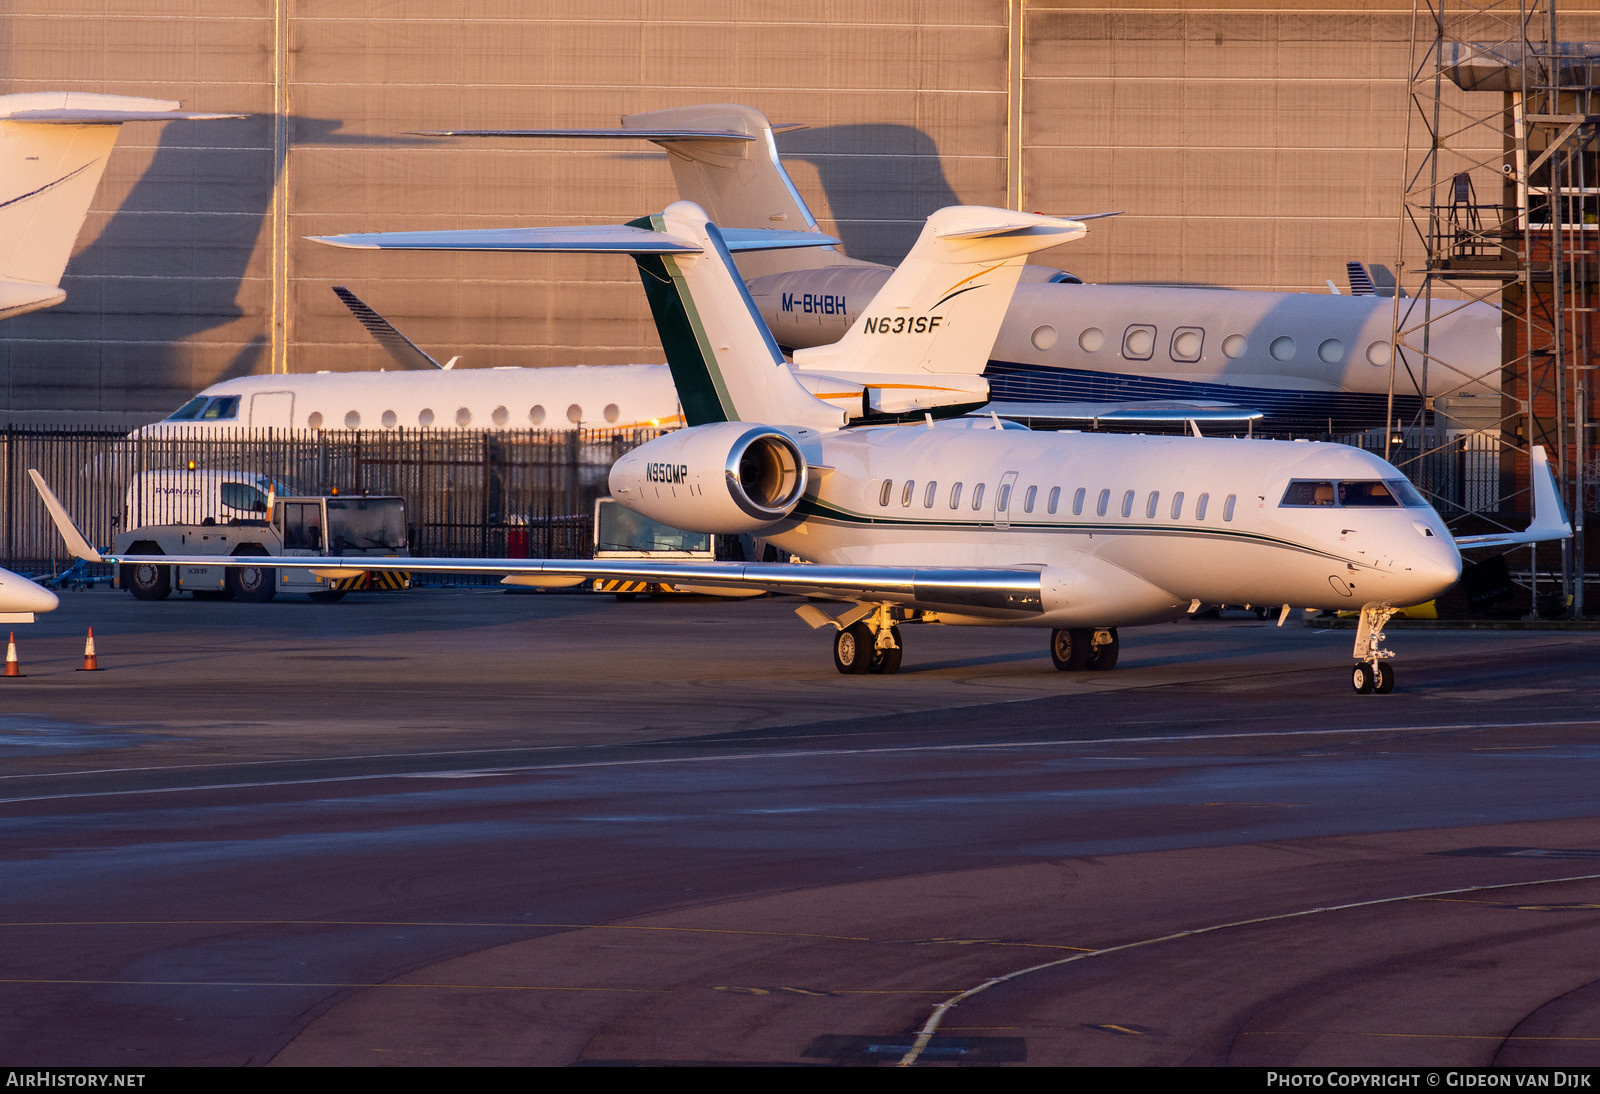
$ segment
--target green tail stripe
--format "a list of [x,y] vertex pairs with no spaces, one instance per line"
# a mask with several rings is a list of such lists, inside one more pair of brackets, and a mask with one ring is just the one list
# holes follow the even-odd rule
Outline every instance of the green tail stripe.
[[[730,398],[724,387],[708,341],[679,278],[668,269],[663,257],[658,255],[635,255],[635,259],[684,414],[686,424],[690,426],[737,420]],[[632,226],[653,230],[660,228],[649,216],[628,223]]]

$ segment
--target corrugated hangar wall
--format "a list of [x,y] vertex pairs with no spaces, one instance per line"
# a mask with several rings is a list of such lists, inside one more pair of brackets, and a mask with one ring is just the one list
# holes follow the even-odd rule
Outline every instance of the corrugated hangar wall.
[[10,420],[128,423],[150,420],[215,380],[253,372],[380,368],[388,363],[328,290],[347,283],[428,350],[463,356],[462,367],[660,361],[661,355],[630,263],[616,258],[364,254],[321,247],[301,237],[332,232],[591,222],[635,217],[673,200],[665,157],[647,146],[424,139],[407,131],[455,127],[590,127],[614,125],[619,114],[703,102],[742,102],[812,128],[779,138],[791,171],[822,225],[859,257],[894,261],[912,241],[921,217],[948,203],[1007,204],[1060,213],[1126,209],[1078,246],[1040,257],[1092,280],[1143,280],[1317,290],[1352,257],[1389,262],[1396,240],[1409,5],[1405,0],[1236,4],[1221,12],[1156,2],[1139,8],[1058,0],[963,0],[942,4],[708,0],[704,2],[457,0],[13,0],[0,16],[1,91],[88,90],[181,99],[186,109],[249,113],[245,121],[126,126],[68,271],[66,304],[0,324],[0,399]]

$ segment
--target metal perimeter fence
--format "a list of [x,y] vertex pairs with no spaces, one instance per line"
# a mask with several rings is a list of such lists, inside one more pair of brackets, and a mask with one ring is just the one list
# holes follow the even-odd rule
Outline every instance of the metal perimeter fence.
[[135,474],[146,472],[226,471],[268,476],[282,492],[400,495],[406,499],[412,553],[420,556],[577,558],[592,555],[592,515],[595,498],[605,495],[608,469],[621,454],[659,434],[659,430],[472,432],[422,429],[340,433],[276,430],[198,428],[150,437],[69,429],[7,427],[0,435],[0,528],[4,529],[4,566],[26,572],[57,571],[72,563],[26,472],[38,468],[93,544],[106,548],[126,521],[138,526],[170,521],[143,489],[136,492],[140,513],[125,515]]

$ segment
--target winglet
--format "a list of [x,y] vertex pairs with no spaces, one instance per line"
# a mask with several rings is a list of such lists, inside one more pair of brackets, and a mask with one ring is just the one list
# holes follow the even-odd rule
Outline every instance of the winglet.
[[1544,446],[1534,445],[1530,454],[1530,478],[1532,505],[1530,525],[1524,532],[1459,537],[1456,542],[1460,549],[1506,546],[1565,539],[1572,537],[1571,524],[1559,494]]
[[102,555],[91,546],[67,513],[63,505],[46,483],[42,475],[35,469],[30,468],[28,473],[40,495],[53,521],[64,540],[69,551],[76,557],[91,562],[100,562],[104,560]]

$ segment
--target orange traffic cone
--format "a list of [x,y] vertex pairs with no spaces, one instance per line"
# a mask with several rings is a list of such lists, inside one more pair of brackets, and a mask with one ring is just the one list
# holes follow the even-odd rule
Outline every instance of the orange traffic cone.
[[92,626],[88,628],[84,656],[84,662],[81,671],[99,671],[95,647]]
[[4,674],[7,677],[21,677],[21,673],[15,640],[14,631],[10,631],[9,636]]

